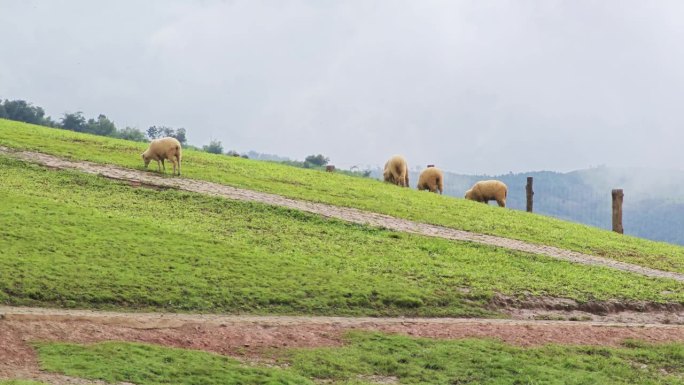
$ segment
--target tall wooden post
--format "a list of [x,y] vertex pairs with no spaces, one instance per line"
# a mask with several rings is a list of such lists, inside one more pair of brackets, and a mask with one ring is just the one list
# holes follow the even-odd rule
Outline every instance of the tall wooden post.
[[527,199],[527,212],[533,212],[533,197],[534,193],[533,188],[533,177],[527,177],[526,193]]
[[618,233],[623,234],[624,232],[622,221],[622,206],[624,194],[622,189],[612,189],[612,227],[613,231]]

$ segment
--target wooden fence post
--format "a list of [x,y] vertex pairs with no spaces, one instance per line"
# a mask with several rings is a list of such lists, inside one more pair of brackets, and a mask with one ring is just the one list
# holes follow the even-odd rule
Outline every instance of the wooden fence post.
[[624,194],[622,189],[612,189],[612,230],[623,235],[624,231],[622,221],[622,206]]
[[526,208],[527,212],[533,212],[533,197],[534,193],[533,188],[533,177],[527,177],[526,193],[527,199],[527,206]]

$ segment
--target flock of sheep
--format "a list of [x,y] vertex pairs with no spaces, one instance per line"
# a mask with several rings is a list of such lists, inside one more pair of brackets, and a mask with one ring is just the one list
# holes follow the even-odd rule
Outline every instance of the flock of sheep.
[[[141,154],[146,169],[152,160],[157,161],[158,171],[165,170],[164,160],[170,160],[173,164],[173,174],[181,175],[181,145],[179,141],[171,136],[151,141],[147,150]],[[465,199],[486,203],[495,199],[500,207],[505,207],[507,194],[507,185],[497,180],[488,180],[475,183],[465,194]],[[395,155],[386,162],[383,173],[384,181],[403,187],[409,187],[408,165],[406,159],[400,155]],[[444,178],[443,172],[435,167],[430,166],[421,172],[417,186],[418,190],[427,190],[442,194]]]
[[[486,180],[475,183],[465,194],[465,199],[486,203],[495,199],[500,207],[506,207],[507,187],[503,182],[496,180]],[[395,155],[388,160],[384,167],[383,175],[384,181],[395,184],[402,187],[409,187],[408,165],[406,159],[400,155]],[[444,178],[443,172],[439,169],[433,166],[429,166],[420,174],[417,186],[417,190],[427,190],[431,192],[438,192],[442,195]]]

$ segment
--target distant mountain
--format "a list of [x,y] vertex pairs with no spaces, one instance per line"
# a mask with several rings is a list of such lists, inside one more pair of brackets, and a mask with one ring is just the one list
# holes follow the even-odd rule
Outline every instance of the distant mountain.
[[272,154],[269,154],[261,153],[251,150],[245,154],[251,159],[271,161],[282,162],[291,160],[290,158]]
[[[654,240],[684,245],[684,171],[676,170],[659,170],[632,168],[619,168],[600,167],[566,173],[544,171],[493,176],[481,175],[467,175],[445,172],[445,194],[460,197],[476,181],[486,179],[499,179],[509,186],[508,205],[510,209],[525,210],[526,206],[525,184],[528,176],[534,177],[534,209],[536,213],[607,229],[611,229],[611,189],[622,188],[625,194],[623,209],[623,223],[626,234]],[[411,186],[415,188],[419,172],[410,171]],[[382,179],[382,171],[376,168],[370,176],[378,179]]]

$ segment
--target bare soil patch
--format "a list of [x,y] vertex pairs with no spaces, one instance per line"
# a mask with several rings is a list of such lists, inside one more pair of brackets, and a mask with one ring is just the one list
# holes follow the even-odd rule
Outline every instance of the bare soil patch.
[[497,294],[489,305],[492,310],[500,310],[514,319],[525,320],[552,320],[585,321],[643,324],[661,324],[684,325],[684,304],[674,303],[657,303],[642,301],[620,301],[616,300],[604,301],[592,301],[584,303],[579,303],[571,299],[561,298],[528,296],[523,298],[506,296]]

